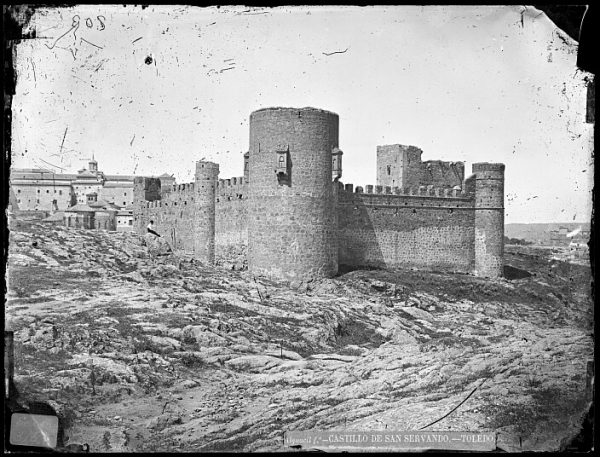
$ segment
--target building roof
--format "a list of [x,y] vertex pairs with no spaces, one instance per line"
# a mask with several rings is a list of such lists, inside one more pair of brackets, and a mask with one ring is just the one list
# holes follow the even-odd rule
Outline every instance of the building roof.
[[103,200],[99,200],[95,202],[84,203],[80,203],[66,209],[65,212],[86,212],[113,211],[117,211],[121,210],[121,207],[112,203]]
[[63,220],[64,212],[62,211],[58,211],[53,214],[42,220],[44,222],[54,222],[61,221]]
[[35,179],[14,179],[10,178],[10,184],[13,186],[56,186],[71,187],[71,180],[61,180],[57,179],[55,180],[51,180],[43,179],[45,180]]
[[103,187],[106,188],[133,188],[133,183],[132,181],[130,182],[105,182]]
[[95,179],[94,180],[90,179],[76,179],[71,182],[72,186],[93,185],[97,185],[102,186],[102,181],[98,179],[99,180]]
[[78,176],[75,174],[71,174],[55,173],[51,170],[37,169],[11,169],[10,174],[11,179],[38,179],[71,180],[76,178]]
[[92,208],[94,208],[97,210],[103,209],[110,210],[117,210],[121,209],[121,207],[110,202],[108,202],[102,199],[97,200],[99,201],[93,202],[89,202],[87,205]]
[[133,181],[135,177],[136,176],[128,175],[110,175],[106,174],[104,176],[107,181]]
[[12,170],[12,173],[16,172],[29,173],[52,173],[52,171],[47,169],[29,168],[19,169],[21,168],[16,168]]
[[85,168],[82,168],[82,169],[78,171],[78,175],[88,175],[95,176],[95,173]]
[[81,203],[70,207],[65,210],[65,212],[94,212],[97,210],[92,208],[86,204],[81,204]]
[[[42,186],[46,188],[51,187],[57,187],[62,188],[61,192],[80,191],[82,186],[93,186],[93,188],[122,189],[133,189],[133,181],[136,176],[130,175],[105,175],[102,171],[94,172],[84,169],[79,170],[78,174],[69,174],[55,173],[51,170],[43,169],[12,169],[9,180],[11,188],[16,187],[33,187]],[[121,207],[104,201],[93,208],[98,208],[103,205],[107,210],[112,211],[121,209]],[[86,208],[76,205],[72,211],[89,211],[94,209],[90,207]],[[169,176],[165,174],[164,179]]]

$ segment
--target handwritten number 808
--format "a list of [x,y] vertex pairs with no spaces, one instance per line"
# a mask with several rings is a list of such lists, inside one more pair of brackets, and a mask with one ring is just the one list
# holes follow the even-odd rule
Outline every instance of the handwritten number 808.
[[[96,16],[96,18],[99,23],[98,28],[99,32],[105,29],[105,25],[104,21],[106,21],[105,17],[101,15]],[[79,26],[80,18],[78,15],[74,15],[72,19],[72,27],[75,28]],[[93,28],[93,21],[92,19],[88,17],[85,21],[87,28]]]

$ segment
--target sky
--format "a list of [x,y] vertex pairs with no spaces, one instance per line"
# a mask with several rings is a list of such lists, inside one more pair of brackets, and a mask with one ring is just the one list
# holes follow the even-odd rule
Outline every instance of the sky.
[[71,174],[86,166],[92,155],[106,174],[159,175],[168,171],[181,183],[192,181],[197,159],[219,162],[221,179],[243,175],[243,153],[248,150],[250,112],[272,106],[322,108],[340,115],[339,147],[343,152],[343,182],[356,185],[376,184],[376,145],[401,143],[423,149],[422,160],[465,161],[468,176],[473,162],[505,162],[505,222],[589,222],[593,181],[593,125],[585,123],[587,73],[576,68],[577,43],[560,30],[538,9],[520,6],[405,6],[373,7],[333,6],[260,8],[234,7],[83,5],[71,7],[37,9],[29,26],[40,38],[22,41],[17,47],[17,84],[13,104],[12,168],[44,168]]

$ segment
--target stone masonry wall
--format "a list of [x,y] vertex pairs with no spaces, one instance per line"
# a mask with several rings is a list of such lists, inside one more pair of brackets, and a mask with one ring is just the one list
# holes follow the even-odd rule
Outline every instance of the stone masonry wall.
[[220,179],[217,186],[216,207],[215,238],[215,251],[217,256],[224,255],[232,250],[239,250],[248,243],[247,199],[247,184],[243,177],[236,177],[229,179]]
[[378,185],[397,187],[408,187],[420,185],[421,168],[421,158],[422,150],[414,146],[409,146],[397,144],[391,145],[383,145],[377,146],[377,172],[376,181]]
[[143,233],[145,233],[146,227],[150,220],[154,221],[155,230],[168,242],[172,249],[181,250],[187,252],[192,253],[194,249],[194,231],[193,222],[196,216],[195,206],[194,183],[176,185],[176,190],[162,193],[162,199],[151,202],[145,202],[145,208],[142,208],[142,223]]
[[219,164],[212,162],[198,161],[196,164],[194,196],[195,200],[195,217],[193,221],[194,249],[194,258],[210,264],[214,263],[215,257],[215,238],[216,194],[219,170]]
[[352,184],[347,184],[344,190],[338,191],[339,263],[350,266],[411,267],[422,269],[471,273],[474,265],[474,204],[472,196],[456,191],[423,187],[408,189],[403,189],[378,186],[366,186],[367,194],[359,186],[354,193]]
[[476,210],[475,219],[475,254],[475,275],[486,277],[496,278],[503,276],[504,240],[504,175],[505,165],[497,163],[474,163],[472,167],[475,179],[475,206]]
[[[399,267],[469,273],[487,277],[500,277],[503,273],[504,191],[504,164],[473,163],[473,175],[463,181],[465,165],[461,162],[420,161],[421,150],[415,147],[392,145],[378,147],[378,185],[353,188],[352,184],[332,183],[332,151],[338,147],[339,117],[334,113],[312,108],[268,108],[253,112],[250,117],[250,149],[247,155],[247,176],[218,180],[219,167],[216,163],[197,161],[195,182],[161,189],[160,180],[153,178],[134,178],[134,226],[137,233],[144,234],[149,220],[153,219],[158,232],[169,241],[173,249],[191,252],[197,257],[212,262],[216,253],[222,255],[247,246],[250,273],[276,278],[297,279],[334,276],[338,271],[338,265],[356,266]],[[381,185],[393,174],[408,184],[401,186]],[[387,167],[392,159],[399,159],[388,174]],[[460,184],[461,190],[451,188],[453,183]],[[423,168],[430,177],[422,177]]]
[[[248,225],[248,266],[252,273],[273,277],[288,278],[328,277],[337,273],[337,243],[332,185],[332,151],[338,144],[339,117],[334,113],[312,108],[268,108],[253,112],[250,117]],[[276,171],[279,155],[278,151],[284,151],[287,158],[287,175],[278,178]]]
[[426,161],[421,164],[419,185],[433,185],[437,187],[452,187],[457,186],[461,187],[464,180],[464,162],[449,162],[437,160],[432,160],[430,161]]
[[140,235],[144,235],[146,232],[146,228],[150,219],[147,210],[149,202],[153,202],[161,199],[161,181],[157,178],[139,177],[135,177],[133,191],[134,195],[133,212],[133,225],[134,231]]
[[450,162],[438,160],[431,160],[422,162],[421,157],[423,151],[417,147],[397,144],[377,146],[377,184],[385,186],[411,187],[423,185],[432,185],[436,187],[452,187],[457,186],[461,187],[464,179],[464,162]]
[[[501,209],[502,181],[496,180],[489,185],[483,180],[479,198],[475,199],[475,174],[468,179],[466,189],[462,191],[426,186],[403,188],[370,185],[354,188],[353,184],[331,183],[337,201],[335,214],[338,243],[338,263],[349,266],[410,267],[427,270],[441,270],[492,276],[501,275],[503,222]],[[176,186],[163,194],[163,200],[144,203],[143,228],[152,217],[159,233],[165,237],[174,248],[192,252],[194,248],[194,187],[194,183]],[[218,181],[216,194],[215,251],[219,256],[248,244],[248,215],[247,184],[241,177]],[[303,205],[283,203],[294,219],[311,210],[309,201]],[[282,205],[278,208],[266,208],[258,215],[268,226],[269,220],[276,220]],[[480,208],[475,210],[476,200]],[[478,258],[478,270],[474,267]]]

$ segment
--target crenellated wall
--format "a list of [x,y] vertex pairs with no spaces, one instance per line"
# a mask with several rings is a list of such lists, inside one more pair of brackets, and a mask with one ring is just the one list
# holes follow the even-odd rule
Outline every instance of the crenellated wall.
[[248,244],[247,200],[247,184],[243,177],[235,177],[228,179],[219,179],[217,184],[216,203],[215,246],[217,256],[222,255],[229,251]]
[[[194,183],[172,185],[165,191],[161,192],[161,198],[154,201],[146,201],[142,208],[141,225],[141,234],[146,233],[146,227],[150,220],[154,221],[155,230],[168,241],[173,249],[185,251],[190,253],[194,251],[194,233],[193,222],[196,216],[194,188]],[[134,213],[134,225],[138,214]]]
[[[276,278],[303,278],[335,275],[339,265],[352,266],[397,267],[466,273],[495,278],[503,275],[504,183],[504,165],[493,163],[473,163],[473,174],[465,180],[463,162],[420,161],[421,150],[413,146],[391,145],[378,147],[378,185],[360,186],[332,181],[332,155],[338,146],[338,115],[313,108],[270,108],[253,112],[250,121],[250,150],[244,159],[247,166],[244,177],[218,179],[218,164],[197,161],[195,183],[162,186],[158,178],[135,178],[134,183],[134,225],[138,233],[144,234],[149,220],[154,220],[156,230],[176,249],[193,253],[196,258],[212,262],[215,256],[226,255],[233,250],[248,252],[248,264],[251,273]],[[403,186],[385,185],[400,182]],[[423,177],[423,169],[430,175]]]
[[470,273],[473,267],[474,257],[474,201],[472,196],[462,191],[426,186],[404,188],[367,185],[354,188],[353,184],[340,185],[337,208],[339,247],[339,263],[352,266],[409,267]]
[[142,235],[146,232],[146,228],[150,219],[146,210],[148,202],[153,202],[161,199],[161,184],[160,179],[147,177],[135,177],[133,191],[134,195],[133,212],[133,221],[134,229],[138,234]]

